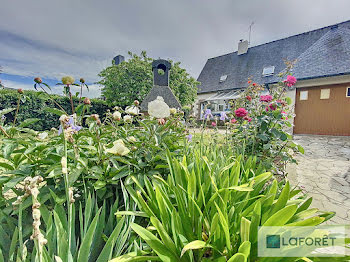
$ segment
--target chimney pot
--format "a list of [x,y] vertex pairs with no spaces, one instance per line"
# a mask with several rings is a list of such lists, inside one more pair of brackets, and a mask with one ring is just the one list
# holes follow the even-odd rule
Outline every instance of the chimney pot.
[[120,55],[117,55],[117,56],[113,58],[114,64],[117,65],[118,65],[124,61],[125,61],[125,60],[124,56]]

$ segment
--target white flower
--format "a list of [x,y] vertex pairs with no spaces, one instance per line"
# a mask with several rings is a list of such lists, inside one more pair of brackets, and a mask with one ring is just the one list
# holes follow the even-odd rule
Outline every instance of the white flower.
[[48,133],[47,132],[43,132],[39,134],[38,137],[39,139],[43,140],[47,138],[48,137]]
[[177,109],[175,108],[170,108],[170,113],[174,115],[175,114],[177,113]]
[[120,139],[114,142],[113,143],[113,147],[109,149],[106,149],[106,152],[109,153],[122,156],[127,155],[130,151],[125,145],[123,141]]
[[119,111],[115,111],[112,116],[113,116],[113,119],[119,121],[121,118],[121,113]]
[[123,120],[127,122],[132,121],[132,116],[128,115],[126,115],[122,118],[125,119]]
[[135,106],[128,106],[125,111],[127,114],[134,115],[138,115],[139,113],[139,109]]
[[136,138],[133,136],[129,136],[131,137],[127,137],[128,142],[134,143],[135,141],[136,143]]
[[163,97],[159,96],[158,95],[157,99],[148,103],[148,114],[151,116],[159,119],[160,118],[165,118],[170,116],[170,110],[169,106],[165,103]]

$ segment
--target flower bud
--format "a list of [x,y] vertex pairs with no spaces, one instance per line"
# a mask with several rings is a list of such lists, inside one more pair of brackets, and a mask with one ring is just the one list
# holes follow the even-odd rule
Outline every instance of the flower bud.
[[98,126],[99,124],[99,127],[102,123],[100,119],[97,119],[96,122]]
[[177,111],[176,108],[170,108],[170,114],[174,115],[174,113],[175,115]]
[[137,100],[134,100],[134,105],[137,106],[141,103]]
[[86,97],[83,102],[85,105],[91,105],[91,103],[90,99]]
[[160,118],[162,119],[158,119],[158,124],[163,125],[164,125],[166,121],[165,120],[164,118]]
[[19,89],[16,91],[20,94],[23,94],[23,89],[19,88],[21,89]]
[[34,80],[35,83],[41,84],[42,83],[42,79],[40,77],[36,77]]
[[115,111],[112,116],[114,120],[119,121],[121,118],[121,113],[119,111]]
[[97,114],[93,114],[92,113],[91,118],[95,120],[99,120],[99,115]]
[[80,78],[80,82],[82,83],[86,83],[85,82],[84,78]]
[[62,80],[61,78],[63,84],[66,85],[70,85],[74,83],[75,79],[71,76],[64,76],[66,77],[62,77]]

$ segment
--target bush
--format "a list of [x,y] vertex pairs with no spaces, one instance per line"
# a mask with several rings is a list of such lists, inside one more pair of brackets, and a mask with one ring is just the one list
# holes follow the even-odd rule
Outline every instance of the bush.
[[[28,127],[38,131],[48,130],[53,127],[57,128],[60,124],[56,115],[45,109],[50,108],[57,108],[53,101],[45,94],[43,92],[27,91],[22,91],[25,93],[21,97],[21,103],[17,121],[20,123],[27,119],[37,118],[39,121],[28,126]],[[0,92],[0,110],[8,108],[16,108],[20,94],[15,90],[2,89]],[[92,108],[90,109],[92,114],[99,114],[102,118],[110,107],[106,102],[100,99],[91,99]],[[71,105],[68,97],[56,95],[51,96],[69,113],[71,113]],[[13,122],[15,113],[14,111],[6,115],[6,122],[8,123]],[[75,103],[77,104],[79,98],[73,98]]]

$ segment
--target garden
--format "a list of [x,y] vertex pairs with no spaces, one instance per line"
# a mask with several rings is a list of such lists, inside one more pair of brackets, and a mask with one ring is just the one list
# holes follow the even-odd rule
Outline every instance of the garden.
[[[303,148],[295,143],[287,131],[291,124],[287,119],[292,117],[291,100],[284,95],[287,87],[293,86],[296,81],[287,68],[281,82],[270,89],[268,95],[261,95],[262,87],[250,80],[240,98],[232,102],[232,111],[221,115],[219,119],[212,118],[210,109],[205,109],[205,116],[200,125],[201,132],[194,134],[188,126],[189,117],[184,120],[184,112],[170,107],[160,98],[150,103],[148,112],[141,112],[139,100],[124,99],[119,106],[84,97],[88,87],[83,78],[77,84],[72,77],[63,77],[61,84],[65,97],[51,95],[49,86],[38,77],[34,79],[34,88],[40,92],[18,90],[6,92],[6,107],[0,111],[0,211],[0,261],[76,261],[80,262],[97,261],[165,261],[169,262],[222,261],[236,262],[261,261],[330,261],[325,258],[264,258],[258,257],[257,234],[260,226],[314,226],[324,223],[334,216],[334,212],[326,212],[310,207],[312,200],[301,189],[290,184],[286,172],[286,163],[295,162],[294,155],[303,152]],[[42,103],[35,118],[25,116],[38,102]],[[74,84],[81,87],[81,93],[72,96],[71,88]],[[217,132],[219,124],[223,126],[225,132]],[[209,136],[203,132],[209,128],[213,129]],[[333,258],[333,261],[345,261],[344,258]]]

